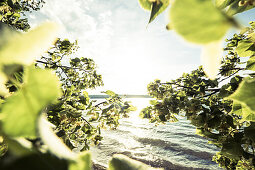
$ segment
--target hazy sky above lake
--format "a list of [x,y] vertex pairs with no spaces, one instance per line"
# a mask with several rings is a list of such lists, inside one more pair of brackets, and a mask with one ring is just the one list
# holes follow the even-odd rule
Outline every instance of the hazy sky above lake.
[[[82,56],[94,59],[98,67],[99,74],[102,74],[105,86],[92,92],[97,93],[104,90],[112,90],[118,93],[125,94],[145,94],[147,84],[155,79],[169,80],[180,77],[183,72],[188,72],[200,65],[200,48],[186,43],[172,31],[167,31],[165,27],[168,21],[168,10],[157,18],[154,22],[147,26],[149,17],[149,13],[140,8],[137,0],[46,0],[46,4],[39,12],[35,12],[30,15],[30,19],[32,26],[34,26],[48,20],[57,22],[64,28],[63,31],[59,36],[63,38],[77,39],[80,48],[76,56]],[[247,25],[249,21],[255,20],[253,16],[255,16],[255,10],[252,10],[238,18],[242,23]]]

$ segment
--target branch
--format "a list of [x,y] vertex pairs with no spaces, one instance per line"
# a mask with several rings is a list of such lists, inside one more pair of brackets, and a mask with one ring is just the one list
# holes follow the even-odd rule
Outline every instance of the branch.
[[89,126],[93,128],[93,127],[85,118],[81,116],[81,119],[85,121]]
[[69,69],[80,70],[88,73],[92,71],[91,70],[87,70],[77,67],[72,67],[60,65],[58,65],[54,62],[55,63],[50,63],[39,60],[36,60],[36,62],[44,64],[50,64],[55,66],[59,68]]

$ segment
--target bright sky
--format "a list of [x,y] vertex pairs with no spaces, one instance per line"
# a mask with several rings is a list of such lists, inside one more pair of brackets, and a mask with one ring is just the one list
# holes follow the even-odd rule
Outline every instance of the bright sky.
[[[64,31],[60,36],[64,38],[77,39],[80,49],[77,55],[86,57],[93,58],[97,64],[99,73],[102,74],[105,86],[92,92],[97,93],[104,90],[112,90],[120,94],[146,94],[146,88],[147,84],[155,79],[169,80],[180,77],[183,72],[188,72],[200,65],[200,48],[188,44],[174,33],[165,29],[167,22],[167,12],[162,14],[152,23],[147,28],[147,24],[150,14],[139,7],[138,0],[47,0],[45,6],[38,12],[30,14],[30,20],[33,26],[48,20],[55,21],[64,27]],[[240,17],[243,24],[248,24],[248,21],[254,20],[254,10]]]

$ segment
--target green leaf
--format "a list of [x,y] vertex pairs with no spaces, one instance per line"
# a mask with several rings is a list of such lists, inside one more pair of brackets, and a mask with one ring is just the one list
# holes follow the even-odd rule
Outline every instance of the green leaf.
[[244,5],[240,5],[239,2],[240,1],[236,1],[230,5],[226,13],[231,16],[235,15],[235,14],[243,12],[251,9],[255,7],[254,5],[250,5],[248,4]]
[[61,94],[59,81],[55,75],[51,71],[47,70],[35,69],[30,67],[25,71],[24,80],[24,84],[21,90],[12,96],[8,98],[2,109],[3,119],[3,128],[4,132],[10,136],[15,137],[23,136],[26,137],[34,137],[36,134],[36,122],[38,115],[42,110],[45,107],[50,103],[57,99]]
[[[151,167],[138,161],[131,159],[124,155],[123,155],[118,154],[113,156],[109,163],[109,170],[152,170],[155,169]],[[163,170],[164,169],[158,168],[156,169],[161,170]]]
[[231,113],[233,113],[237,115],[242,116],[242,121],[255,121],[255,114],[253,113],[252,112],[248,107],[243,104],[239,103],[235,101],[234,100]]
[[225,8],[234,2],[234,0],[216,0],[215,3],[215,4],[218,8],[223,9]]
[[227,158],[239,160],[241,157],[243,153],[243,149],[240,144],[235,142],[230,142],[232,143],[227,143],[223,144],[223,146],[221,150],[221,154],[224,154],[222,155],[229,157]]
[[238,44],[237,48],[236,49],[237,54],[241,57],[245,57],[252,56],[255,52],[255,48],[254,43],[248,40],[241,40],[243,41],[239,41]]
[[169,4],[169,0],[156,0],[156,2],[153,2],[152,6],[151,13],[150,17],[149,22],[150,23],[161,13],[167,8]]
[[32,64],[34,60],[49,48],[56,38],[58,28],[57,28],[56,24],[50,23],[46,23],[32,30],[27,33],[23,33],[11,32],[10,30],[6,30],[2,31],[1,36],[3,36],[2,40],[0,41],[1,46],[0,47],[0,63],[3,64],[23,64],[28,65]]
[[227,98],[238,102],[245,106],[247,106],[253,113],[255,110],[255,94],[254,96],[255,90],[255,78],[245,78],[240,84],[238,88],[233,94],[228,97]]
[[70,163],[69,166],[69,170],[90,170],[92,169],[91,160],[91,156],[90,152],[82,152],[79,156],[77,160]]
[[116,94],[112,91],[110,90],[108,90],[104,92],[106,94],[110,96],[115,96]]
[[251,56],[247,62],[246,69],[249,70],[255,71],[255,56]]
[[139,3],[143,9],[151,11],[152,5],[152,1],[146,0],[139,0]]
[[213,5],[212,1],[208,0],[175,0],[171,8],[170,13],[170,20],[172,24],[173,29],[179,34],[186,40],[195,43],[199,44],[203,44],[215,41],[222,39],[231,25],[231,23],[226,15],[225,15],[217,8]]

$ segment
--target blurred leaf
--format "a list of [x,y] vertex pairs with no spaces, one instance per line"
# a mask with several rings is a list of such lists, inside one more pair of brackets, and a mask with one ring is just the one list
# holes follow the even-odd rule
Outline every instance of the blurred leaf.
[[240,40],[236,49],[237,54],[241,57],[245,57],[252,56],[254,54],[255,48],[254,43],[248,40],[242,40],[241,42]]
[[44,70],[36,69],[30,67],[25,71],[24,78],[24,84],[21,90],[16,93],[7,99],[6,103],[4,104],[2,109],[3,119],[3,128],[4,132],[10,136],[15,137],[23,136],[26,137],[34,137],[36,134],[36,122],[38,115],[42,110],[45,107],[51,102],[57,99],[61,95],[60,86],[59,82],[56,76],[52,74],[52,72],[48,70]]
[[220,67],[222,55],[223,51],[221,45],[221,41],[216,41],[218,42],[213,42],[208,44],[203,47],[201,55],[201,60],[204,72],[205,72],[207,76],[211,79],[215,79],[217,75],[218,71]]
[[150,16],[149,23],[150,23],[161,13],[167,8],[169,4],[169,0],[156,0],[156,1],[152,3],[151,15]]
[[29,65],[33,63],[34,60],[49,48],[56,38],[58,29],[55,23],[44,23],[44,24],[32,30],[27,33],[21,33],[6,31],[2,31],[1,35],[8,38],[3,38],[8,41],[2,42],[0,42],[1,46],[0,47],[0,63],[3,64],[13,64],[13,63]]
[[240,103],[245,106],[247,106],[253,113],[255,110],[255,94],[254,96],[255,88],[255,78],[251,79],[252,78],[245,78],[240,84],[238,88],[233,94],[228,97],[227,98],[227,99],[231,99]]
[[69,166],[69,170],[91,170],[92,167],[91,162],[91,156],[90,152],[86,151],[88,152],[81,152],[79,156],[76,161],[71,162]]
[[20,157],[13,159],[4,158],[3,157],[0,161],[0,169],[3,170],[67,170],[67,161],[62,159],[59,159],[53,155],[48,153],[44,153],[38,154],[39,153],[35,153],[33,154],[28,155],[21,157]]
[[55,155],[60,158],[64,158],[70,160],[76,160],[77,156],[77,155],[68,148],[62,141],[53,131],[51,127],[51,123],[49,123],[44,115],[41,115],[38,122],[38,128],[40,136],[45,145],[47,145],[48,148],[50,152],[51,152]]
[[230,28],[231,24],[228,18],[218,9],[213,5],[212,1],[208,0],[175,0],[171,8],[170,13],[170,20],[172,24],[173,29],[179,34],[186,40],[194,43],[201,44],[209,43],[215,41],[221,40],[229,28]]
[[131,159],[124,155],[123,155],[118,154],[113,156],[109,163],[109,170],[157,170],[164,170],[160,168],[153,168],[141,162]]

